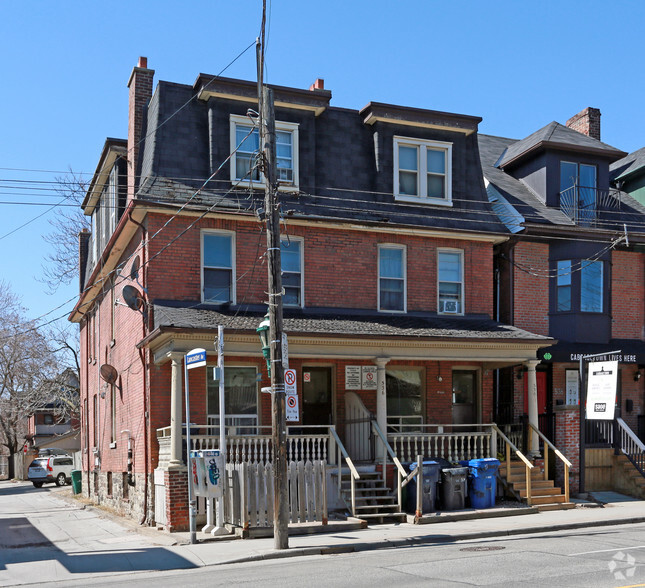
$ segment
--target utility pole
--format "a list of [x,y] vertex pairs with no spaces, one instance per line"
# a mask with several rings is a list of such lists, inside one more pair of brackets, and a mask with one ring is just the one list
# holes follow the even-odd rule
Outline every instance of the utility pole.
[[288,549],[288,500],[286,446],[286,426],[284,374],[282,360],[283,316],[280,241],[280,221],[277,198],[278,184],[276,169],[276,149],[275,116],[272,90],[262,84],[260,128],[260,143],[263,153],[263,169],[265,181],[265,205],[266,217],[269,299],[271,387],[272,409],[272,434],[274,485],[274,549]]

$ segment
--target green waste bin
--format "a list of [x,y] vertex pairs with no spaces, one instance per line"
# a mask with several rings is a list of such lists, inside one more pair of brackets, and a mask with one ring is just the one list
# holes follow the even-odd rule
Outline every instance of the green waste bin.
[[74,494],[80,494],[82,491],[82,472],[79,470],[71,470],[72,489]]

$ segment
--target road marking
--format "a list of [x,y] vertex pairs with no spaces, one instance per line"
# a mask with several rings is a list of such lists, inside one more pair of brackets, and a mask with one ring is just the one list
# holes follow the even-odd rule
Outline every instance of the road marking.
[[645,549],[645,545],[641,546],[629,547],[618,547],[611,549],[600,550],[584,552],[569,554],[569,556],[576,556],[601,553],[606,553],[618,551],[624,551],[638,549]]

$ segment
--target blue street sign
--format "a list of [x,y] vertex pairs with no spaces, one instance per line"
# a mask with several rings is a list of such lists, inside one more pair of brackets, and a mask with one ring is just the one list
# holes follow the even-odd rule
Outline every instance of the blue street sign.
[[206,364],[206,349],[197,348],[192,350],[186,354],[185,358],[186,368],[189,369],[205,366]]

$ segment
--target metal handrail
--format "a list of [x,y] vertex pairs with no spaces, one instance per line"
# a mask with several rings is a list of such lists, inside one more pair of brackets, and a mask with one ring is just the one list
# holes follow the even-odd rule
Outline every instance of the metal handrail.
[[[564,484],[565,500],[568,504],[570,495],[569,490],[569,470],[572,466],[571,462],[553,445],[539,429],[529,422],[528,424],[531,429],[533,429],[543,441],[546,448],[547,446],[553,450],[555,455],[564,463]],[[544,479],[548,481],[549,459],[549,453],[545,448],[544,455]]]
[[[399,511],[402,511],[402,489],[405,484],[402,484],[402,477],[406,477],[407,473],[400,462],[390,445],[386,437],[380,428],[376,419],[372,419],[371,424],[372,430],[378,437],[397,468],[397,496]],[[384,483],[386,480],[386,457],[384,454],[383,459],[383,472],[382,472]]]
[[360,479],[360,474],[356,469],[337,433],[334,426],[330,424],[329,429],[330,435],[336,443],[338,448],[338,459],[337,463],[338,471],[338,495],[341,496],[342,475],[341,474],[341,457],[345,460],[350,470],[351,509],[352,511],[352,516],[356,516],[356,499],[355,480]]
[[531,506],[532,502],[531,479],[531,471],[534,466],[499,428],[493,422],[492,427],[498,436],[499,435],[506,445],[505,456],[507,481],[510,476],[510,453],[511,449],[515,452],[516,456],[523,462],[525,467],[526,489],[527,495],[526,497],[528,506]]

